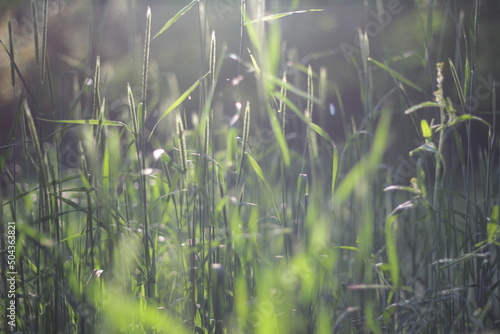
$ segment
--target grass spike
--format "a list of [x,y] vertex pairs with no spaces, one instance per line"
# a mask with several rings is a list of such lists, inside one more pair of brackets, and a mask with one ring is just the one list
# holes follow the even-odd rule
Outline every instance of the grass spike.
[[12,29],[11,20],[9,20],[8,23],[9,46],[11,57],[11,84],[13,88],[15,85],[15,74],[14,61],[15,57],[14,48],[14,43],[12,33]]
[[[48,0],[44,0],[43,5],[43,13],[42,34],[42,40],[41,61],[41,79],[42,83],[44,82],[47,60],[47,39],[48,17]],[[36,17],[34,20],[36,21]]]

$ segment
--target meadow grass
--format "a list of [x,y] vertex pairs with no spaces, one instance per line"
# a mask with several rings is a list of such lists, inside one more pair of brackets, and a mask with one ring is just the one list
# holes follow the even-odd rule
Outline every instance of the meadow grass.
[[[112,121],[102,82],[100,57],[96,57],[92,85],[80,83],[75,99],[67,105],[73,116],[85,91],[92,90],[89,118],[60,118],[43,111],[43,102],[17,69],[13,38],[7,51],[12,63],[12,71],[23,83],[29,102],[21,95],[16,112],[20,125],[2,150],[1,168],[9,182],[2,191],[2,283],[7,281],[7,222],[16,222],[16,327],[9,326],[3,314],[1,325],[5,332],[42,333],[397,333],[479,332],[498,328],[499,301],[498,210],[498,140],[495,127],[470,113],[466,96],[473,94],[478,2],[466,33],[469,44],[462,61],[450,59],[448,63],[424,64],[429,73],[429,101],[406,106],[406,115],[413,118],[420,145],[409,153],[416,162],[411,179],[406,184],[393,184],[396,172],[383,161],[393,137],[392,110],[378,107],[374,75],[389,76],[395,85],[383,88],[407,101],[406,90],[414,84],[387,61],[371,59],[368,33],[359,30],[360,61],[353,59],[359,74],[359,89],[365,115],[362,124],[353,124],[343,109],[341,94],[323,67],[318,73],[300,63],[283,72],[280,18],[304,12],[290,12],[265,16],[265,1],[241,2],[241,43],[238,74],[244,70],[255,75],[258,99],[239,103],[240,118],[230,125],[214,115],[214,97],[226,51],[207,28],[206,1],[193,1],[172,17],[152,39],[151,22],[155,15],[148,8],[144,38],[141,94],[136,97],[129,84],[125,89],[127,113]],[[148,101],[151,45],[187,12],[199,10],[200,76],[184,93],[179,93],[153,126],[146,125],[152,105]],[[338,97],[346,139],[339,146],[324,127],[314,123],[314,114],[322,104],[329,84]],[[51,93],[51,74],[46,54],[46,20],[34,41],[41,72],[41,86]],[[65,168],[59,148],[67,131],[77,132],[77,168]],[[488,147],[483,152],[471,152],[470,122],[482,122],[489,133]],[[449,68],[459,100],[456,108],[443,90],[444,67]],[[287,114],[295,115],[300,128],[300,145],[292,147],[286,137],[290,134]],[[197,91],[200,97],[196,118],[184,112],[181,104]],[[7,156],[15,156],[22,169],[32,172],[21,179],[7,164]],[[257,141],[258,127],[265,123],[272,131],[271,141]],[[163,143],[155,135],[169,119],[171,138]],[[432,8],[422,17],[423,36],[430,36]],[[289,71],[300,72],[303,82],[289,80]],[[6,283],[1,286],[5,309],[9,302]],[[459,123],[468,128],[465,139],[457,133]],[[420,112],[429,108],[434,111],[432,120]],[[491,112],[496,117],[495,93]],[[50,134],[40,123],[50,125]]]

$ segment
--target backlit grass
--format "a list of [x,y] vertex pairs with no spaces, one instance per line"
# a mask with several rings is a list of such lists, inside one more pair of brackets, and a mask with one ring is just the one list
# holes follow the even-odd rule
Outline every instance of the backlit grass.
[[[6,223],[16,222],[16,328],[8,325],[4,316],[1,323],[5,332],[49,333],[417,333],[479,332],[498,328],[499,301],[498,212],[499,149],[495,126],[470,113],[467,96],[474,93],[475,78],[472,70],[478,6],[471,14],[471,25],[463,28],[469,43],[461,61],[427,64],[421,70],[429,70],[427,101],[411,103],[406,91],[417,86],[387,60],[370,58],[370,39],[365,31],[359,30],[360,53],[352,64],[358,71],[364,120],[357,125],[343,110],[342,98],[326,67],[317,70],[299,63],[284,64],[280,20],[291,15],[315,15],[316,9],[295,11],[296,1],[286,13],[265,13],[265,1],[241,1],[241,54],[229,56],[222,42],[207,28],[206,1],[192,1],[165,23],[159,33],[151,29],[155,12],[136,13],[147,17],[142,50],[141,89],[139,94],[128,85],[124,86],[123,114],[112,116],[98,56],[90,80],[78,84],[73,102],[66,99],[70,118],[61,118],[42,109],[47,100],[24,79],[16,64],[14,40],[4,47],[12,62],[12,71],[27,91],[19,99],[15,113],[20,125],[11,132],[8,145],[2,148],[1,170],[7,183],[2,186],[2,282],[6,282]],[[198,11],[200,44],[200,78],[170,98],[172,102],[150,125],[154,106],[148,94],[153,70],[150,48],[188,11]],[[399,140],[395,134],[394,110],[387,108],[375,96],[395,96],[406,103],[406,117],[413,119],[416,146],[404,159],[416,162],[407,181],[399,184],[397,171],[385,160],[389,147]],[[220,71],[227,58],[238,60],[239,72],[254,78],[256,85],[255,98],[238,102],[234,119],[224,121],[213,111]],[[336,92],[346,137],[338,144],[316,114],[324,111],[326,92]],[[45,93],[53,77],[46,53],[46,29],[35,26],[41,33],[34,41]],[[479,122],[488,133],[488,145],[482,152],[471,152],[470,123]],[[76,168],[66,168],[60,150],[68,133],[75,135]],[[183,104],[198,94],[198,109],[192,114],[183,109]],[[443,79],[452,81],[458,101],[452,101],[443,87]],[[432,6],[428,9],[423,30],[432,28]],[[77,110],[85,96],[92,96],[87,110]],[[7,286],[2,284],[2,302],[8,306]],[[26,173],[21,174],[11,167],[15,163]],[[266,139],[261,136],[263,127],[270,130]],[[467,128],[465,137],[458,134],[459,127]],[[491,112],[496,117],[495,92]],[[382,87],[375,82],[390,82],[390,86]]]

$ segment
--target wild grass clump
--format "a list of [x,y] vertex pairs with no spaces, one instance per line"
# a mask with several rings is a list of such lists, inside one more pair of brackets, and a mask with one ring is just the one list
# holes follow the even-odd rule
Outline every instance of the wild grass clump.
[[[368,32],[359,29],[359,59],[352,58],[358,74],[364,121],[358,125],[345,115],[338,86],[329,79],[327,70],[290,62],[284,67],[280,18],[292,15],[314,15],[317,10],[297,11],[295,0],[289,12],[266,15],[264,1],[241,2],[241,53],[230,57],[238,61],[238,73],[255,77],[256,98],[237,102],[235,116],[222,123],[214,108],[220,72],[228,55],[215,33],[210,33],[205,1],[193,1],[173,16],[151,39],[153,14],[148,8],[142,48],[142,85],[139,93],[124,85],[124,112],[113,118],[106,96],[100,56],[92,60],[94,72],[67,106],[70,115],[89,115],[62,119],[44,111],[43,97],[33,90],[17,67],[12,36],[7,49],[14,73],[23,83],[26,94],[20,96],[16,114],[21,126],[11,134],[0,164],[8,184],[2,186],[2,282],[7,282],[5,246],[7,222],[16,222],[16,327],[1,319],[4,332],[55,333],[324,333],[391,332],[422,333],[474,332],[499,328],[499,257],[498,139],[495,126],[473,114],[466,102],[474,87],[473,69],[479,0],[474,12],[471,27],[465,35],[469,43],[463,58],[430,64],[427,101],[410,104],[406,90],[417,86],[393,68],[393,62],[372,59]],[[157,106],[148,97],[153,65],[149,50],[185,13],[198,10],[200,24],[200,76],[188,89],[171,97],[172,103],[152,121],[150,115]],[[395,142],[395,113],[374,98],[398,94],[405,103],[406,115],[413,120],[419,145],[403,158],[417,162],[407,183],[394,183],[398,173],[385,161],[389,145]],[[330,91],[338,96],[346,136],[340,144],[326,127],[315,123]],[[45,87],[57,73],[51,73],[46,48],[46,20],[41,33],[34,40],[37,60],[41,61],[41,87]],[[473,162],[470,123],[479,122],[488,133],[488,145]],[[76,136],[74,168],[65,168],[59,148],[68,134]],[[443,87],[444,80],[453,80],[459,103],[453,102]],[[188,114],[182,105],[198,92],[198,111]],[[22,177],[7,164],[8,153],[18,158],[14,163],[30,173]],[[266,124],[271,133],[267,140],[258,140],[259,127]],[[394,83],[382,88],[374,82],[390,77]],[[77,110],[87,95],[87,110]],[[465,137],[459,134],[459,126],[467,128]],[[7,296],[7,286],[2,284],[2,297]],[[287,115],[295,115],[293,129]],[[294,145],[290,145],[290,135],[297,137]],[[426,18],[432,21],[432,5]],[[49,134],[43,124],[52,126]]]

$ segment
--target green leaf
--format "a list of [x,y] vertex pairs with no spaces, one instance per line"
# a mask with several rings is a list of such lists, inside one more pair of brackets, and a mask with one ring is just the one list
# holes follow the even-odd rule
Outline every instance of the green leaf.
[[397,217],[396,215],[391,215],[387,217],[385,224],[386,249],[387,256],[390,267],[390,273],[393,285],[395,290],[399,290],[399,265],[397,252],[396,239],[393,233],[393,226],[396,221]]
[[386,326],[391,324],[391,317],[392,317],[396,310],[396,305],[390,305],[384,310],[383,315],[383,321]]
[[282,128],[276,115],[270,106],[268,109],[269,111],[269,116],[271,120],[271,123],[274,134],[280,148],[280,149],[285,166],[289,166],[290,164],[290,154],[289,150]]
[[253,158],[250,154],[246,153],[248,159],[254,171],[259,178],[260,179],[264,182],[269,189],[270,189],[270,187],[266,180],[263,172],[257,161]]
[[405,202],[398,205],[389,215],[390,216],[395,216],[399,215],[403,211],[411,209],[417,206],[415,201],[413,200],[409,200]]
[[465,109],[465,101],[464,89],[461,84],[459,78],[458,74],[454,65],[451,59],[448,59],[450,66],[450,68],[455,85],[457,91],[461,106]]
[[416,153],[418,152],[425,151],[435,154],[439,153],[438,152],[436,147],[434,143],[430,142],[426,142],[426,143],[415,149],[409,152],[409,155],[412,156]]
[[391,266],[389,264],[385,263],[381,263],[379,267],[381,269],[379,270],[386,271],[390,271]]
[[269,15],[262,18],[252,20],[249,22],[245,23],[245,25],[248,23],[253,23],[263,21],[269,21],[279,19],[283,17],[290,16],[290,15],[306,13],[311,12],[320,12],[325,10],[323,9],[311,9],[309,10],[305,10],[293,11],[275,14]]
[[192,92],[196,89],[201,81],[202,80],[210,73],[208,71],[203,77],[199,79],[187,90],[163,113],[154,126],[152,130],[148,139],[149,140],[152,136],[156,128],[159,124],[161,120],[165,117],[172,111],[178,107],[183,101],[187,99]]
[[337,180],[339,168],[339,159],[338,150],[336,146],[334,144],[333,149],[333,154],[332,169],[332,173],[331,192],[332,200],[333,200],[335,193],[335,191]]
[[405,111],[405,114],[409,114],[420,109],[430,107],[439,107],[439,104],[438,104],[434,102],[424,102],[410,108]]
[[499,207],[500,206],[496,205],[492,208],[492,214],[491,212],[490,220],[487,225],[487,228],[488,242],[493,242],[497,238],[500,233],[500,227],[498,226],[499,214]]
[[314,123],[310,123],[310,127],[319,135],[329,142],[330,144],[334,145],[334,142],[327,132],[322,128],[316,124]]
[[164,32],[171,26],[182,16],[191,9],[198,0],[192,0],[188,5],[183,8],[169,20],[167,22],[163,27],[153,38],[154,39],[155,39]]
[[444,125],[439,126],[436,130],[436,131],[440,131],[443,129],[456,124],[469,120],[475,120],[480,122],[489,127],[492,127],[492,125],[486,121],[481,118],[468,114],[464,114],[464,115],[459,116],[452,119],[451,121]]
[[423,92],[423,90],[415,84],[401,75],[401,74],[390,68],[386,65],[379,62],[369,57],[368,60],[369,61],[373,63],[380,68],[387,72],[392,76],[401,82],[411,87],[420,92]]
[[490,218],[492,222],[498,225],[499,221],[499,207],[500,206],[496,205],[492,208],[492,214],[491,212]]
[[[269,192],[269,193],[273,193],[270,186],[266,179],[262,170],[257,161],[248,153],[245,154],[248,159],[252,168],[257,175],[259,179],[263,182]],[[281,222],[281,215],[274,197],[272,197],[272,203],[274,207],[275,211],[275,214],[278,221]]]
[[391,191],[396,190],[407,191],[416,194],[420,193],[415,189],[413,187],[405,186],[391,185],[393,186],[389,186],[383,189],[383,191]]
[[491,242],[495,240],[500,230],[498,225],[494,223],[489,222],[487,225],[487,229],[488,241]]
[[430,140],[432,136],[432,131],[428,123],[425,119],[422,119],[421,122],[421,130],[424,138],[425,138],[428,140]]
[[256,59],[255,58],[250,50],[248,48],[249,55],[251,59],[254,70],[257,75],[260,75],[261,71]]
[[359,252],[359,249],[355,247],[349,246],[339,246],[338,248],[340,249],[349,250],[357,252]]
[[102,119],[94,119],[72,120],[52,120],[40,118],[36,118],[39,120],[47,122],[60,123],[68,124],[81,125],[91,125],[112,126],[122,126],[126,128],[127,130],[131,131],[127,126],[125,123],[118,121],[114,121]]

